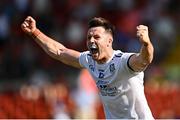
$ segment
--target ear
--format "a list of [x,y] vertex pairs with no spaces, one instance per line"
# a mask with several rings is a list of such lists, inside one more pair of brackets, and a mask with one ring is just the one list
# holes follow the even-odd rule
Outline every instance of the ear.
[[109,39],[109,43],[112,43],[113,42],[113,38],[111,36]]
[[107,45],[107,47],[112,46],[112,41],[113,41],[111,37],[109,37]]

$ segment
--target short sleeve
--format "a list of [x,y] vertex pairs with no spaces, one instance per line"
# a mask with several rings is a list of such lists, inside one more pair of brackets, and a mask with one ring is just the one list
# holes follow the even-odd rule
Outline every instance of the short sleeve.
[[87,66],[88,61],[87,60],[87,56],[89,53],[89,51],[84,51],[86,52],[82,52],[80,53],[79,62],[81,66],[86,68]]
[[137,74],[140,73],[135,71],[130,67],[129,62],[129,61],[132,55],[136,54],[134,53],[123,53],[121,60],[122,67],[123,66],[129,73],[133,74]]

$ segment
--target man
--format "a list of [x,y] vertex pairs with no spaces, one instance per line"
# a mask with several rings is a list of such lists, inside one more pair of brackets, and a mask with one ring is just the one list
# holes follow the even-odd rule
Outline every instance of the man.
[[107,119],[111,118],[116,119],[114,118],[122,119],[120,118],[137,119],[153,119],[153,117],[147,103],[144,93],[143,79],[144,75],[143,72],[146,68],[151,62],[153,58],[153,52],[154,50],[148,34],[148,30],[147,26],[141,25],[137,26],[137,35],[142,45],[139,53],[125,53],[118,50],[113,50],[112,46],[113,38],[113,27],[108,21],[103,18],[93,18],[89,23],[89,29],[87,35],[87,46],[89,51],[81,52],[81,53],[71,49],[66,48],[66,47],[45,35],[36,27],[36,22],[32,17],[28,16],[22,24],[22,30],[26,33],[33,37],[36,42],[44,49],[44,51],[52,57],[68,65],[78,68],[87,68],[91,74],[95,81],[100,92],[100,96],[104,107],[105,114]]

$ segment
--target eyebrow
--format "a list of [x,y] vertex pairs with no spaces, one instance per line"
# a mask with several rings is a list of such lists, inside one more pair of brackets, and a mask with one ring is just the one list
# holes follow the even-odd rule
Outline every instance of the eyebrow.
[[89,34],[88,32],[87,37],[94,36],[101,36],[101,35],[96,33],[94,34]]

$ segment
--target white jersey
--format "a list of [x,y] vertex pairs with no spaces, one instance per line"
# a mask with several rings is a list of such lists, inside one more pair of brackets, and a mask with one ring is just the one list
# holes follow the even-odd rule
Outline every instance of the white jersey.
[[93,60],[91,54],[88,52],[90,51],[82,52],[79,59],[80,64],[84,67],[87,68],[90,73],[94,79],[98,88],[99,88],[100,94],[101,99],[104,107],[105,115],[107,119],[122,119],[126,118],[131,119],[153,119],[153,117],[146,100],[144,93],[144,88],[143,81],[144,73],[142,72],[134,72],[129,66],[128,60],[133,53],[124,53],[119,50],[114,50],[113,56],[110,60],[103,64],[98,64],[97,62]]

